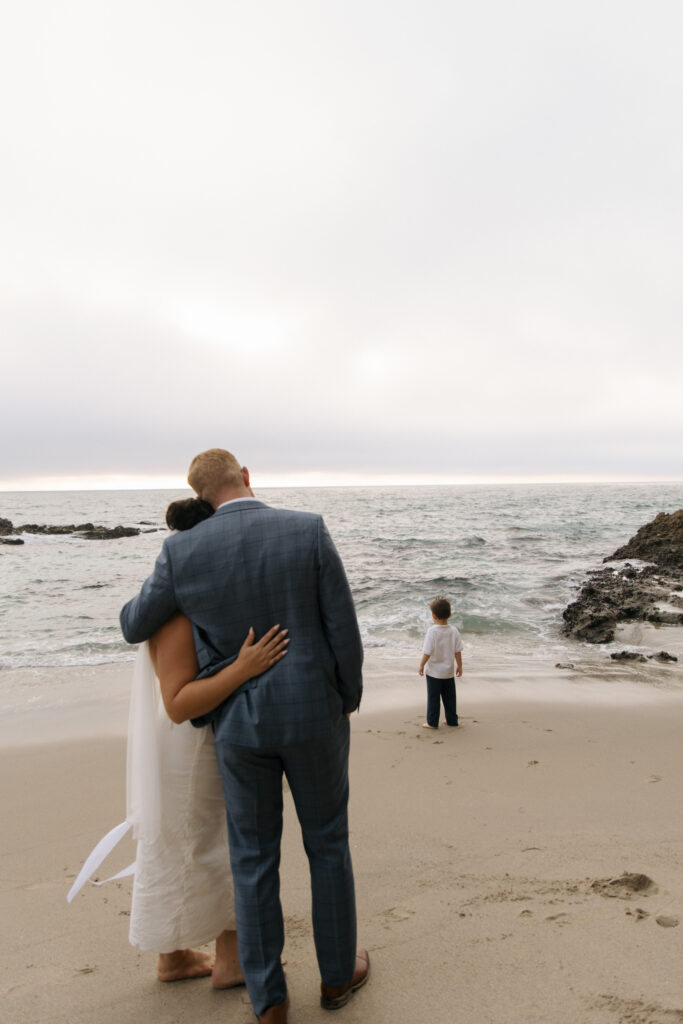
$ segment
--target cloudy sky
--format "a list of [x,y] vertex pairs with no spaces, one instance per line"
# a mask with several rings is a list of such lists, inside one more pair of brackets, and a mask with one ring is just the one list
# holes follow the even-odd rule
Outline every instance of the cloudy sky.
[[516,478],[683,479],[683,193],[683,8],[678,0],[574,0],[479,0],[249,0],[0,0],[0,336],[2,340],[0,488],[141,482],[176,484],[194,452],[213,445],[232,449],[260,482]]

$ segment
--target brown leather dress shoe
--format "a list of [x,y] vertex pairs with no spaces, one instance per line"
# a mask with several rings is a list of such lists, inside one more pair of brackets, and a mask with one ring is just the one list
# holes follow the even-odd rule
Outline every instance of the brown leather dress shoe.
[[328,986],[321,983],[321,1007],[328,1010],[333,1010],[343,1007],[349,1000],[354,992],[364,985],[368,979],[370,966],[368,950],[363,949],[356,952],[356,970],[351,980],[341,986]]
[[269,1007],[258,1018],[260,1024],[287,1024],[287,1017],[289,1002],[288,995],[282,1003]]

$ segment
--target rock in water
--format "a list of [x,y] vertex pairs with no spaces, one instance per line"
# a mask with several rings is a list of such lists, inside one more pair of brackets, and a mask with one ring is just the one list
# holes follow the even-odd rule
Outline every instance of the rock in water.
[[655,563],[659,566],[683,568],[683,508],[670,514],[659,513],[654,520],[641,527],[628,543],[620,548],[613,555],[603,560],[607,562],[621,559],[634,558]]
[[[71,524],[58,526],[32,523],[23,524],[15,528],[9,519],[0,518],[0,537],[6,537],[13,534],[20,534],[25,533],[42,536],[69,536],[74,535],[84,539],[94,540],[113,539],[136,536],[140,534],[140,529],[136,527],[125,527],[120,525],[113,527],[107,527],[91,523]],[[24,540],[17,539],[5,541],[3,543],[22,544]]]
[[622,621],[647,621],[659,624],[683,624],[683,614],[671,609],[663,610],[660,605],[683,607],[680,596],[683,582],[683,509],[670,514],[661,513],[651,522],[642,527],[631,540],[603,561],[634,558],[652,563],[638,570],[628,563],[620,569],[608,567],[591,573],[576,601],[567,606],[563,614],[565,634],[590,643],[605,643],[614,640],[616,626]]
[[90,528],[77,527],[77,535],[85,539],[115,539],[139,535],[140,531],[139,528],[118,526],[111,528],[101,526],[93,528],[92,524],[88,524]]
[[658,661],[664,663],[678,662],[678,657],[669,653],[665,651],[661,651],[656,654],[648,655],[649,659]]

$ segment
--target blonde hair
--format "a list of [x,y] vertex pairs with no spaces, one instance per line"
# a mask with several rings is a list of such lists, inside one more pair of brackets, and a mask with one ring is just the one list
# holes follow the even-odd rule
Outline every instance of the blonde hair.
[[243,485],[242,468],[234,455],[226,450],[215,448],[200,453],[193,458],[188,471],[188,483],[200,498],[212,504],[216,499],[218,494],[224,487],[239,486]]

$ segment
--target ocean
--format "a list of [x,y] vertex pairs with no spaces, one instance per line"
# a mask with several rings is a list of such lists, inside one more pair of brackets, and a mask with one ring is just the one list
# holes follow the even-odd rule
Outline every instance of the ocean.
[[[467,658],[478,654],[564,661],[580,656],[605,656],[611,645],[595,651],[561,635],[562,611],[586,575],[655,515],[683,507],[683,484],[590,484],[391,487],[346,487],[263,489],[256,495],[272,506],[322,512],[346,566],[367,652],[377,659],[419,655],[423,633],[431,622],[428,603],[437,594],[448,596],[454,608],[453,622],[462,631]],[[162,490],[0,493],[0,515],[15,523],[62,524],[87,522],[106,525],[140,526],[145,532],[134,538],[94,541],[73,537],[24,534],[24,546],[0,546],[0,692],[4,672],[15,669],[98,665],[132,660],[135,652],[121,637],[117,620],[121,606],[136,593],[152,566],[166,534],[163,516],[167,503],[184,492]]]

